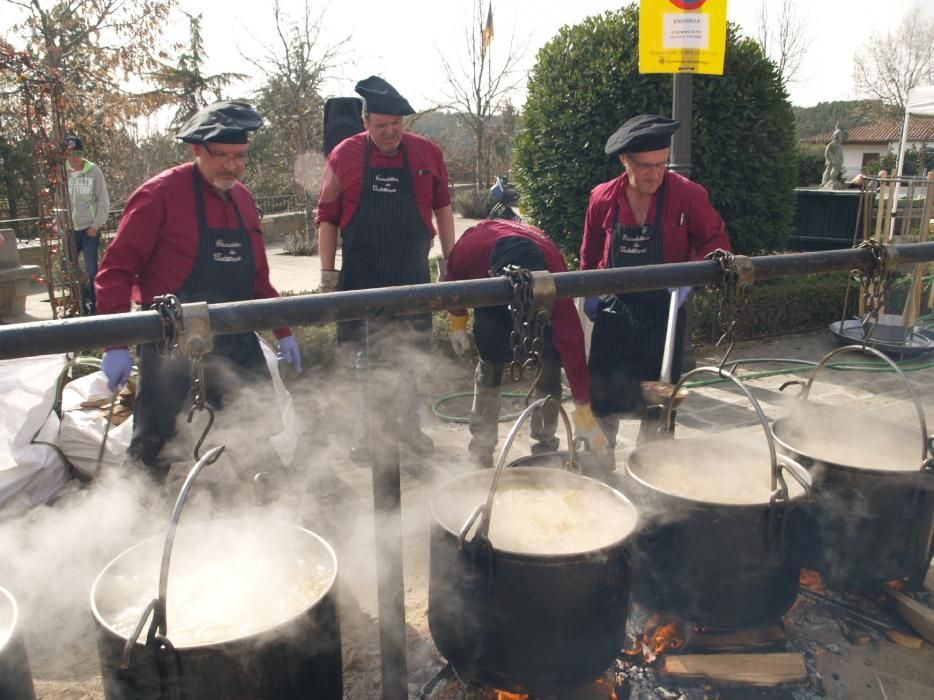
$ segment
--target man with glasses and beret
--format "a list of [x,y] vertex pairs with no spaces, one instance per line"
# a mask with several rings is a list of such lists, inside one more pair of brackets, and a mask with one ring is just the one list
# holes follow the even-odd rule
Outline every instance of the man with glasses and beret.
[[[679,121],[645,113],[629,120],[607,139],[605,154],[618,159],[625,169],[621,176],[597,186],[591,191],[580,252],[581,269],[588,270],[701,260],[715,249],[731,249],[725,223],[711,204],[704,187],[668,169],[671,135],[679,128]],[[640,383],[659,380],[669,309],[669,292],[658,290],[587,298],[584,305],[586,315],[594,322],[589,359],[592,410],[605,431],[611,446],[615,446],[620,417],[644,417],[645,406]],[[679,307],[671,381],[675,383],[681,374],[685,308]],[[652,428],[643,420],[640,439]]]
[[[114,238],[105,255],[96,282],[98,313],[130,312],[132,301],[147,309],[157,295],[175,294],[183,303],[200,301],[218,303],[279,296],[271,283],[264,242],[254,198],[241,182],[249,157],[249,134],[262,126],[262,118],[248,103],[221,101],[200,110],[181,129],[176,137],[192,146],[193,161],[163,171],[140,186],[129,198]],[[172,459],[162,449],[175,434],[178,415],[189,408],[189,361],[161,356],[155,344],[144,344],[138,347],[139,385],[134,407],[134,427],[129,456],[143,463],[157,479],[164,480]],[[218,409],[235,402],[234,389],[269,385],[270,375],[255,332],[213,337],[214,348],[204,359],[207,403]],[[128,348],[107,348],[101,364],[112,392],[128,381],[132,363]],[[300,352],[289,328],[275,328],[280,358],[301,372]]]
[[106,181],[100,167],[84,157],[83,141],[77,136],[68,134],[65,138],[65,154],[68,164],[68,179],[69,207],[75,244],[75,255],[83,255],[85,268],[88,278],[88,297],[86,301],[86,311],[93,315],[96,308],[95,300],[94,281],[99,265],[99,233],[108,220],[110,204]]
[[[365,131],[345,139],[329,154],[320,192],[317,215],[321,270],[320,292],[430,283],[428,255],[436,232],[442,249],[442,278],[445,262],[454,243],[454,225],[445,160],[439,147],[425,138],[406,132],[403,118],[416,112],[391,84],[376,75],[356,83],[355,90],[364,100],[363,117]],[[356,359],[364,412],[360,417],[365,424],[368,391],[365,381],[367,363],[377,361],[378,347],[386,347],[394,356],[414,358],[418,353],[399,352],[401,347],[429,351],[432,332],[431,313],[344,322],[338,324],[338,340]],[[409,417],[399,435],[400,441],[417,455],[428,455],[434,448],[431,438],[419,429],[417,383],[412,373],[401,367],[400,372],[408,374],[401,408]],[[369,440],[363,430],[350,452],[351,459],[359,464],[369,462]],[[339,233],[341,242],[341,269],[336,271],[336,252]]]

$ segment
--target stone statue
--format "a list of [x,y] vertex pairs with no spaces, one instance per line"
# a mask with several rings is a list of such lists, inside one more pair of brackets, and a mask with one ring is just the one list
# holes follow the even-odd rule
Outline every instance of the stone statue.
[[822,176],[821,189],[842,189],[843,151],[843,143],[849,134],[836,123],[831,142],[827,146],[825,150],[825,169]]

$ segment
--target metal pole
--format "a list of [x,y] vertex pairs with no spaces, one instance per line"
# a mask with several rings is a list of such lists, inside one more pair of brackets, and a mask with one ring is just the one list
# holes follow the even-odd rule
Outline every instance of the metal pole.
[[[449,282],[245,301],[208,306],[212,334],[221,335],[295,325],[308,325],[338,320],[367,319],[389,312],[408,314],[458,307],[481,307],[508,304],[512,299],[512,288],[506,277],[460,282]],[[162,340],[162,327],[157,312],[149,311],[0,326],[0,359],[88,350]],[[719,265],[712,261],[691,262],[553,274],[557,298],[578,297],[663,289],[680,286],[696,287],[717,284],[720,279]],[[872,252],[864,247],[750,258],[756,281],[859,268],[870,269],[873,263]],[[898,252],[900,264],[934,261],[934,242],[891,245]]]
[[673,75],[672,114],[672,118],[680,121],[681,125],[672,137],[671,160],[670,169],[686,177],[690,177],[692,168],[691,158],[692,144],[692,110],[693,88],[693,75],[689,73]]
[[405,394],[400,384],[400,363],[383,363],[383,358],[372,362],[372,352],[368,351],[369,364],[367,385],[372,403],[368,412],[368,434],[372,456],[372,470],[380,649],[381,657],[382,697],[386,700],[406,700],[408,693],[403,563],[399,437],[400,426],[398,397]]

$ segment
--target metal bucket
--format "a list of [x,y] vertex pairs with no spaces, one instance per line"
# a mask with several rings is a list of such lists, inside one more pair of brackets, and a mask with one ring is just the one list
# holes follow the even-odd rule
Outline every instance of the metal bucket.
[[[632,540],[633,600],[651,610],[666,613],[705,627],[730,628],[755,626],[779,619],[790,608],[797,596],[801,564],[801,538],[809,488],[807,473],[786,456],[776,455],[768,422],[754,397],[735,376],[704,366],[684,375],[672,395],[676,396],[682,383],[700,373],[709,372],[731,379],[750,400],[765,431],[771,473],[762,475],[762,498],[741,494],[733,502],[716,492],[728,486],[737,466],[750,463],[750,447],[730,443],[729,439],[659,439],[633,450],[622,481],[622,490],[638,507],[642,526]],[[695,479],[711,492],[703,495],[696,485],[687,490],[685,484]],[[664,424],[673,430],[670,403]]]
[[[183,486],[167,535],[149,538],[116,557],[98,576],[91,590],[91,608],[97,631],[97,645],[106,700],[200,700],[213,697],[228,700],[296,700],[313,697],[339,700],[342,695],[341,641],[337,597],[337,559],[331,547],[320,536],[299,527],[273,522],[249,520],[211,521],[176,529],[179,513],[195,476],[204,466],[216,460],[223,448],[215,448],[199,461]],[[151,596],[158,580],[158,597]],[[147,634],[142,632],[151,617]]]
[[18,607],[12,594],[0,587],[0,697],[4,700],[35,700],[36,696],[25,646],[20,633],[19,626]]
[[[886,355],[874,349],[848,345],[827,354],[817,366],[802,391],[801,414],[778,419],[773,426],[777,448],[795,459],[811,473],[815,502],[807,517],[804,557],[804,565],[820,572],[831,584],[869,590],[888,580],[906,578],[920,583],[929,566],[934,540],[934,456],[922,406],[904,374]],[[902,379],[916,407],[921,430],[881,420],[875,425],[881,432],[855,424],[854,413],[846,408],[807,404],[806,399],[818,371],[833,358],[848,352],[867,354],[890,364]],[[891,448],[880,461],[878,446],[883,437]],[[845,446],[847,457],[833,457]]]
[[[505,443],[496,469],[465,474],[443,485],[432,499],[428,621],[434,643],[461,679],[516,693],[553,692],[594,680],[610,666],[624,644],[630,574],[625,544],[637,519],[633,506],[622,494],[603,483],[562,469],[524,467],[504,469],[505,457],[520,424],[543,399],[532,404],[520,418]],[[513,486],[529,493],[545,488],[591,495],[630,523],[628,530],[610,530],[599,546],[548,553],[514,551],[493,545],[488,537],[490,517],[509,518],[509,511],[492,509],[495,492]]]

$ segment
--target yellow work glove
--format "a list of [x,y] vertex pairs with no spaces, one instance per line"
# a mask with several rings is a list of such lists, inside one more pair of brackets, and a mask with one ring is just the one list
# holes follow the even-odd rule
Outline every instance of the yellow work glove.
[[466,332],[468,316],[466,315],[460,316],[449,313],[450,335],[451,343],[454,350],[458,356],[462,356],[470,349],[471,344]]
[[608,451],[608,442],[605,434],[596,421],[589,404],[580,406],[572,412],[572,420],[575,430],[575,438],[584,440],[592,453],[599,455],[605,455]]

